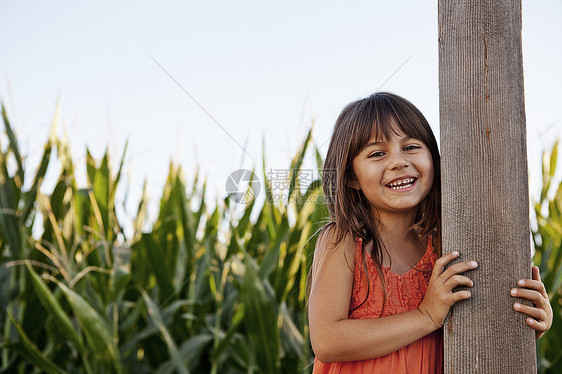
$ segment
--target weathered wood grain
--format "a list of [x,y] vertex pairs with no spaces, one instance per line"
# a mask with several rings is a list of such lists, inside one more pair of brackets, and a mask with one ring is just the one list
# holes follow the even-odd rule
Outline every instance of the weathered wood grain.
[[530,278],[531,257],[530,252],[528,184],[521,34],[521,0],[439,0],[439,67],[442,170],[442,186],[443,247],[444,253],[456,250],[461,252],[460,260],[476,260],[480,266],[467,274],[473,281],[472,298],[454,305],[444,328],[445,356],[445,373],[536,373],[534,332],[526,323],[523,315],[514,311],[512,307],[514,301],[509,292],[520,278]]

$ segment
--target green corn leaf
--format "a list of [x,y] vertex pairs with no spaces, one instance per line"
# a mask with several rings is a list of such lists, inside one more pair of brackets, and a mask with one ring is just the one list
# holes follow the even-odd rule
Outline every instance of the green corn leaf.
[[180,239],[178,255],[183,254],[186,258],[177,261],[177,267],[181,267],[184,271],[184,272],[179,279],[184,280],[183,284],[177,286],[184,288],[189,289],[191,280],[190,276],[193,270],[193,259],[195,255],[195,249],[194,247],[197,228],[194,222],[194,216],[191,207],[190,202],[185,193],[185,188],[182,183],[178,189],[177,197],[179,201],[178,201],[177,205],[180,215],[179,219],[182,232]]
[[133,239],[135,241],[139,239],[142,235],[143,226],[145,221],[147,217],[148,195],[147,185],[147,181],[145,178],[143,185],[142,193],[135,218],[133,226],[134,230]]
[[149,324],[141,329],[139,329],[141,317],[144,312],[145,303],[137,302],[135,307],[132,311],[132,315],[125,317],[125,323],[120,325],[120,331],[127,331],[129,334],[127,340],[122,343],[120,347],[123,356],[125,357],[138,348],[140,342],[160,332],[154,324]]
[[17,168],[15,181],[18,189],[22,188],[24,183],[24,170],[18,144],[17,139],[14,133],[6,112],[4,105],[2,103],[2,115],[6,131],[9,141],[9,148],[12,152],[14,156],[16,162]]
[[112,334],[104,320],[84,298],[58,280],[54,280],[65,295],[85,337],[89,347],[92,351],[97,359],[109,370],[116,373],[122,373],[122,368],[119,356],[119,351],[113,338]]
[[[238,240],[237,236],[234,234],[230,237],[230,240],[228,244],[226,257],[225,257],[227,261],[233,256],[235,256],[242,251],[242,249]],[[235,233],[236,228],[231,228],[231,230]]]
[[216,236],[217,232],[219,223],[220,213],[218,203],[210,217],[207,218],[207,220],[205,230],[205,238],[208,240],[212,238],[213,239],[213,243],[217,240]]
[[110,196],[110,173],[109,169],[108,152],[107,150],[102,160],[100,167],[95,170],[95,174],[93,188],[93,192],[100,211],[101,217],[103,223],[104,233],[106,238],[111,241],[112,235],[112,231],[109,224]]
[[129,141],[128,138],[125,144],[123,152],[117,173],[115,179],[113,183],[113,194],[115,194],[115,191],[120,179],[120,177],[122,173],[123,168],[126,154],[128,147]]
[[64,198],[67,190],[67,185],[65,179],[59,179],[50,197],[50,207],[53,214],[56,220],[62,220],[66,214],[67,208],[64,202]]
[[192,186],[191,195],[196,195],[198,191],[197,190],[197,186],[199,179],[199,173],[200,169],[198,163],[195,167],[193,182]]
[[[283,219],[280,226],[277,229],[277,239],[273,246],[269,249],[265,255],[263,260],[260,265],[259,273],[259,277],[264,281],[272,272],[278,268],[281,255],[281,247],[285,242],[286,236],[289,230],[289,223],[287,219]],[[281,260],[286,260],[283,257]]]
[[[290,182],[288,195],[290,198],[294,194],[298,196],[300,195],[299,176],[304,158],[309,144],[311,139],[312,131],[312,127],[308,132],[308,133],[304,141],[301,145],[298,151],[291,164],[290,173],[291,177]],[[297,208],[300,204],[296,204]]]
[[190,257],[188,250],[185,245],[186,241],[184,240],[180,240],[175,244],[174,267],[173,278],[172,280],[174,289],[174,293],[181,294],[182,290],[189,288],[189,282],[191,274]]
[[179,348],[180,354],[184,361],[188,363],[190,370],[195,370],[202,357],[202,356],[212,341],[213,338],[211,334],[203,333],[191,337],[182,343],[181,347]]
[[70,319],[64,311],[60,304],[50,290],[39,276],[29,264],[26,265],[31,277],[31,282],[37,296],[41,304],[52,318],[63,336],[75,345],[80,351],[83,349],[82,340],[74,328]]
[[[195,281],[190,283],[189,295],[189,299],[194,300],[200,301],[202,303],[206,300],[210,298],[210,294],[209,283],[206,278],[206,273],[207,273],[211,263],[211,255],[210,250],[205,250],[201,256],[196,263],[195,270]],[[207,241],[206,248],[209,248],[209,244]]]
[[8,179],[7,172],[5,169],[5,164],[2,164],[4,173],[0,173],[0,228],[2,232],[2,235],[6,240],[12,254],[12,258],[17,259],[21,258],[21,241],[18,216],[17,211],[17,201],[14,194],[15,185],[11,179]]
[[317,168],[320,172],[323,169],[324,165],[324,161],[320,153],[320,149],[315,145],[315,154],[317,166]]
[[540,195],[539,204],[542,205],[546,200],[548,196],[553,178],[555,174],[557,161],[557,157],[558,139],[552,147],[550,152],[544,151],[542,155],[542,187]]
[[142,234],[142,243],[150,265],[156,278],[162,299],[162,300],[166,300],[169,296],[173,294],[174,290],[172,281],[173,273],[168,267],[166,263],[164,254],[161,247],[156,242],[153,237],[153,234]]
[[266,161],[265,156],[266,152],[265,147],[265,138],[262,142],[262,155],[263,153],[262,162],[262,168],[264,185],[265,193],[265,201],[263,209],[265,209],[270,218],[265,221],[271,238],[275,236],[275,227],[278,221],[276,212],[275,207],[275,203],[270,182],[267,176]]
[[256,361],[262,373],[280,373],[279,348],[278,316],[274,307],[275,301],[270,298],[267,293],[263,283],[249,260],[245,258],[245,271],[242,288],[242,298],[246,315],[244,319],[244,323],[255,354]]
[[552,178],[555,174],[557,162],[557,160],[558,140],[557,139],[551,149],[549,166],[550,166],[548,175]]
[[171,334],[163,322],[159,309],[152,300],[145,290],[139,289],[143,297],[149,314],[152,321],[160,332],[167,346],[170,357],[176,370],[181,374],[188,374],[189,372],[183,361],[185,361],[181,356],[177,346]]
[[[188,364],[190,370],[196,370],[206,348],[213,339],[212,335],[208,334],[200,334],[191,337],[183,343],[179,349],[180,355]],[[159,374],[164,374],[173,373],[175,366],[173,360],[167,361],[159,367],[156,373]]]
[[118,300],[121,296],[126,290],[126,287],[129,283],[131,279],[131,274],[116,267],[114,262],[114,268],[111,274],[111,288],[110,286],[111,295],[110,293],[111,300]]
[[245,336],[240,333],[235,333],[233,337],[233,343],[231,344],[231,348],[229,356],[237,365],[243,368],[245,373],[252,373],[261,372],[257,366],[255,357],[250,353],[250,348],[247,340]]
[[97,169],[96,163],[88,148],[86,150],[86,163],[88,182],[90,187],[94,187],[93,186],[95,182],[96,169]]
[[21,219],[24,223],[26,221],[36,201],[36,196],[41,186],[43,180],[46,174],[50,159],[53,144],[55,140],[56,130],[58,122],[58,107],[57,109],[57,113],[53,122],[50,135],[44,147],[43,155],[40,164],[36,173],[31,187],[24,200],[24,207],[22,211]]
[[172,161],[171,160],[169,167],[168,175],[163,189],[162,196],[160,202],[160,209],[158,218],[155,227],[160,228],[161,225],[165,225],[173,214],[173,203],[171,203],[171,197],[175,179],[176,179],[177,171]]
[[8,316],[12,323],[15,327],[21,339],[19,344],[12,344],[7,347],[11,350],[16,351],[24,357],[31,363],[44,372],[51,374],[62,374],[65,372],[45,356],[29,338],[23,329],[15,319],[10,310],[7,310]]
[[173,283],[175,280],[175,291],[180,292],[184,285],[182,281],[186,278],[186,264],[189,263],[189,259],[192,252],[192,248],[187,248],[190,243],[185,240],[185,230],[191,231],[189,215],[186,205],[186,201],[185,192],[186,188],[182,178],[182,173],[180,168],[174,182],[171,198],[171,203],[173,207],[173,212],[174,221],[171,227],[172,231],[168,236],[171,240],[171,250],[169,251],[168,258],[169,267],[173,270]]
[[250,223],[250,217],[254,206],[256,202],[256,198],[252,202],[247,205],[244,211],[244,213],[240,220],[238,222],[235,229],[237,234],[239,238],[244,238],[246,234],[247,228],[249,227]]
[[212,355],[211,361],[213,362],[222,361],[224,353],[227,347],[234,345],[234,338],[243,320],[245,313],[243,304],[237,308],[237,310],[233,316],[231,323],[226,333],[220,340],[213,350]]
[[246,250],[249,254],[253,256],[257,256],[257,251],[260,246],[267,248],[269,248],[270,244],[270,239],[268,235],[268,231],[266,229],[267,225],[265,221],[268,219],[268,208],[264,205],[259,212],[259,214],[254,224],[250,227],[250,231],[243,243]]
[[70,179],[70,183],[75,190],[77,187],[74,172],[75,167],[73,162],[67,135],[66,131],[63,131],[62,138],[53,138],[53,144],[56,144],[57,150],[57,156],[61,164],[62,173],[65,177]]
[[176,192],[174,196],[176,200],[176,205],[178,210],[180,214],[181,227],[183,231],[183,238],[186,240],[191,241],[195,236],[194,230],[197,228],[193,227],[194,223],[193,221],[194,219],[193,214],[190,203],[190,199],[185,195],[186,188],[182,179],[180,175],[176,180]]
[[194,217],[193,228],[193,233],[192,240],[196,239],[195,238],[195,234],[200,224],[201,218],[206,211],[205,197],[206,187],[206,180],[204,180],[200,195],[200,201],[199,208],[196,212]]
[[75,189],[73,194],[75,214],[75,220],[76,230],[79,235],[85,235],[86,231],[84,229],[85,226],[90,226],[89,220],[92,215],[88,189]]
[[[244,213],[237,223],[236,226],[232,226],[232,229],[238,238],[244,238],[247,230],[249,226],[251,226],[250,218],[254,207],[256,203],[255,197],[249,204],[247,204],[245,210],[244,208]],[[250,180],[250,186],[247,188],[249,192],[252,183],[256,177],[255,170],[252,170],[252,174]]]
[[300,211],[298,213],[296,222],[294,227],[300,228],[308,222],[310,222],[312,214],[319,204],[324,204],[322,200],[323,196],[321,193],[321,180],[317,179],[310,184],[304,196]]
[[[280,273],[283,274],[282,280],[279,284],[279,287],[277,289],[277,294],[282,302],[287,300],[287,296],[293,287],[296,280],[296,275],[300,267],[303,260],[305,260],[302,254],[303,252],[303,245],[293,244],[288,252],[292,255],[288,258],[284,264],[283,271]],[[309,231],[307,230],[302,233],[301,237],[305,237]]]
[[285,302],[282,302],[280,308],[281,323],[280,330],[282,339],[281,340],[286,351],[290,351],[297,356],[301,356],[301,358],[305,359],[304,354],[308,347],[308,342],[305,341],[305,339],[296,326],[292,318]]

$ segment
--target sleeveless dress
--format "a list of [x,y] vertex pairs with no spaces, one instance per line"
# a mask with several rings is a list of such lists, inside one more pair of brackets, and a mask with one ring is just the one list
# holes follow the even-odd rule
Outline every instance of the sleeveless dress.
[[[368,275],[368,281],[365,272],[365,266],[362,262],[362,240],[357,237],[356,242],[354,273],[354,281],[349,310],[348,319],[367,319],[388,316],[418,308],[425,294],[432,270],[437,257],[429,237],[426,251],[422,258],[414,268],[401,275],[393,273],[389,268],[382,266],[384,276],[387,296],[383,310],[383,288],[375,265],[369,255],[366,260]],[[443,374],[443,353],[442,330],[439,329],[415,342],[387,355],[372,359],[360,361],[352,361],[327,364],[320,361],[315,357],[313,374],[350,373],[390,374],[403,373]],[[366,302],[367,290],[367,280],[371,286]]]

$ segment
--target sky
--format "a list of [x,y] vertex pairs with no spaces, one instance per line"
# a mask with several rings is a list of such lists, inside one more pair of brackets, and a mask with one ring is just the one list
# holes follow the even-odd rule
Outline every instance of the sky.
[[[93,1],[0,1],[0,95],[19,138],[28,169],[35,170],[54,115],[56,104],[60,99],[61,126],[68,134],[80,184],[85,187],[85,147],[99,160],[109,145],[115,170],[127,139],[129,145],[124,164],[132,214],[147,179],[153,214],[172,159],[182,166],[190,184],[197,166],[208,181],[210,198],[226,196],[225,182],[236,169],[261,167],[263,143],[268,169],[286,169],[313,124],[313,139],[324,156],[338,112],[348,103],[382,88],[408,98],[423,112],[439,138],[437,12],[437,0],[385,1],[196,1]],[[536,194],[539,184],[541,152],[562,134],[562,51],[559,44],[562,39],[562,1],[523,1],[523,52],[531,197]],[[57,176],[54,169],[42,188],[48,192]],[[313,156],[307,158],[307,167],[314,167]]]

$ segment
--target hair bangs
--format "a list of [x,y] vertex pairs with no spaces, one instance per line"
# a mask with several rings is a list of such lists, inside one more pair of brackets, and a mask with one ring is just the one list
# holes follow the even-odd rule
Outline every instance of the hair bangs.
[[404,99],[391,96],[387,93],[380,93],[372,96],[374,101],[377,101],[376,106],[379,113],[378,117],[379,119],[374,130],[374,136],[379,140],[381,134],[387,141],[391,136],[403,135],[420,140],[427,144],[430,142],[427,131],[422,130],[430,127],[421,113],[411,103]]

